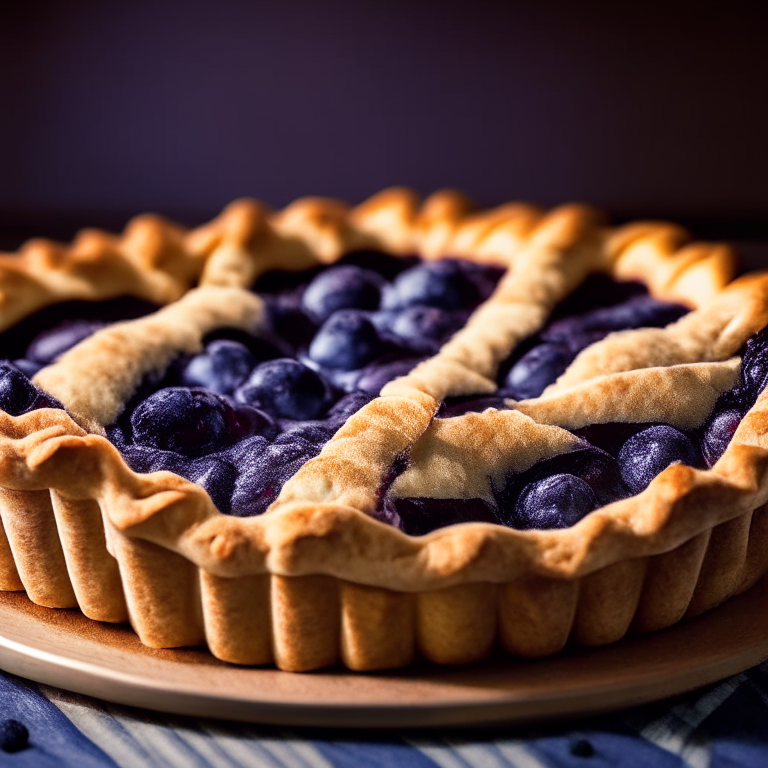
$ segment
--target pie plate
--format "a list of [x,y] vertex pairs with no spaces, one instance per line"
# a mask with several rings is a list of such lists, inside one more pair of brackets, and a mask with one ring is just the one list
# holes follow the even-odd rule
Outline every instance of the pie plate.
[[339,668],[308,674],[292,674],[265,667],[240,667],[221,662],[204,649],[153,650],[145,646],[128,627],[94,622],[75,610],[53,610],[37,606],[22,593],[0,593],[0,667],[9,672],[40,682],[118,703],[182,715],[228,719],[275,725],[353,728],[407,728],[531,722],[595,714],[659,700],[698,688],[746,669],[768,658],[768,577],[750,590],[697,618],[651,634],[629,636],[619,642],[596,649],[568,649],[558,656],[528,661],[497,658],[471,667],[455,668],[420,665],[387,673],[351,673]]

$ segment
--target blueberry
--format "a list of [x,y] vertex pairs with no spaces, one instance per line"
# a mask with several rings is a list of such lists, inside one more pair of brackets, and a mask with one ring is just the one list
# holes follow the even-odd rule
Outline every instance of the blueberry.
[[423,358],[407,358],[405,359],[397,360],[380,365],[374,364],[367,367],[357,382],[357,387],[362,390],[372,395],[377,396],[382,388],[389,382],[401,376],[408,374]]
[[647,327],[663,327],[677,320],[689,310],[681,305],[659,301],[646,295],[633,297],[621,304],[608,307],[602,307],[577,315],[565,317],[552,323],[540,333],[544,341],[568,345],[574,355],[612,332],[628,329]]
[[347,371],[359,369],[371,362],[387,350],[370,319],[357,310],[342,310],[333,314],[321,327],[309,347],[309,358],[319,365],[338,370]]
[[207,491],[218,510],[226,514],[230,511],[232,493],[237,473],[234,465],[220,456],[207,456],[192,460],[175,452],[138,445],[129,445],[120,449],[126,462],[133,471],[140,473],[148,473],[160,471],[171,471],[192,482],[199,484]]
[[321,320],[325,320],[338,310],[347,309],[374,310],[378,308],[381,297],[381,289],[384,282],[383,278],[374,271],[351,265],[345,265],[331,268],[317,275],[307,287],[302,298],[303,309]]
[[137,405],[130,418],[134,443],[160,449],[174,451],[187,456],[198,456],[215,451],[227,442],[228,428],[232,420],[232,410],[223,399],[209,392],[181,387],[171,387],[156,392]]
[[418,346],[427,346],[431,349],[436,349],[438,345],[458,330],[466,318],[456,313],[429,306],[414,306],[404,309],[396,314],[389,326],[392,333],[409,342],[414,343]]
[[716,463],[725,451],[731,440],[743,417],[742,412],[736,409],[729,409],[717,413],[709,422],[705,428],[701,443],[702,454],[709,468]]
[[678,304],[663,302],[646,295],[635,297],[615,306],[596,309],[585,314],[581,319],[582,328],[586,331],[599,329],[607,331],[649,327],[663,327],[677,320],[688,312],[688,309]]
[[524,522],[521,527],[531,529],[548,529],[569,527],[577,523],[586,515],[598,507],[599,503],[590,485],[582,479],[572,474],[560,473],[535,481],[525,487],[518,498],[515,512],[518,520]]
[[247,379],[257,362],[251,353],[244,345],[234,341],[221,339],[210,342],[203,353],[197,355],[190,360],[182,374],[182,384],[192,387],[203,387],[220,394],[230,394]]
[[269,325],[275,334],[286,341],[295,348],[307,347],[317,330],[318,323],[301,308],[299,300],[292,296],[265,297],[266,313]]
[[764,389],[768,380],[768,328],[765,328],[751,337],[747,342],[742,361],[741,373],[747,396],[751,404]]
[[38,391],[25,375],[13,365],[7,362],[0,363],[0,409],[13,416],[19,416],[34,405],[38,397]]
[[515,398],[520,400],[537,397],[564,372],[574,357],[573,353],[565,344],[545,343],[536,346],[520,358],[512,367],[506,377],[503,388]]
[[238,389],[235,396],[239,402],[254,404],[281,418],[300,420],[316,419],[328,409],[332,398],[327,384],[319,374],[298,361],[288,358],[284,358],[263,363],[256,368],[243,386]]
[[673,463],[678,462],[692,466],[697,465],[697,455],[694,445],[687,436],[670,426],[660,425],[642,430],[628,439],[619,452],[618,459],[622,479],[633,493],[641,493],[656,476]]
[[[510,474],[501,489],[494,488],[494,493],[501,522],[514,528],[523,529],[533,527],[529,515],[533,501],[520,501],[535,488],[541,488],[532,499],[543,499],[560,487],[557,483],[550,485],[542,482],[552,477],[574,477],[584,482],[590,488],[596,502],[590,510],[611,503],[627,496],[628,492],[622,481],[616,460],[604,451],[590,446],[542,460],[523,472]],[[584,498],[589,499],[582,486],[565,479],[563,488],[573,488],[574,498],[580,498],[579,507],[574,501],[574,509],[583,515]]]
[[94,333],[106,326],[105,322],[97,320],[78,320],[76,321],[66,321],[54,328],[43,332],[36,337],[27,349],[25,357],[30,360],[46,365],[51,363],[62,354]]
[[15,753],[24,749],[28,746],[29,734],[27,727],[22,723],[14,719],[5,719],[0,722],[0,750],[7,753]]
[[401,273],[396,279],[389,290],[384,293],[384,308],[389,309],[403,308],[418,305],[424,305],[449,310],[467,309],[478,303],[482,297],[479,289],[475,282],[470,279],[457,261],[448,259],[438,261],[423,263]]

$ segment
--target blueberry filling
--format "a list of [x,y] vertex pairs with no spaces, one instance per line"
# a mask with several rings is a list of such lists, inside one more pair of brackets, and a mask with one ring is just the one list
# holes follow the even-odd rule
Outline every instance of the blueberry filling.
[[[599,423],[574,431],[585,447],[575,451],[538,462],[524,472],[510,474],[493,492],[493,504],[477,499],[462,500],[424,498],[414,499],[387,498],[385,502],[390,516],[397,516],[404,531],[418,535],[452,523],[480,521],[490,514],[492,521],[517,529],[551,529],[569,527],[597,508],[643,491],[657,475],[675,462],[701,469],[713,466],[724,453],[742,419],[768,383],[768,327],[750,338],[741,351],[742,365],[739,384],[720,396],[704,425],[684,433],[666,424]],[[546,327],[518,347],[501,367],[496,395],[451,398],[440,406],[438,418],[448,418],[491,408],[509,408],[506,401],[537,396],[557,378],[583,348],[612,332],[641,327],[662,327],[680,318],[688,310],[684,307],[652,299],[639,284],[617,284],[602,277],[591,277],[556,310]]]
[[39,368],[52,362],[61,354],[105,325],[117,321],[134,319],[156,311],[159,307],[149,302],[129,297],[97,302],[79,301],[69,301],[47,307],[22,320],[6,331],[0,333],[0,358],[18,361],[19,366],[36,373]]
[[455,499],[412,498],[408,499],[397,499],[395,503],[388,503],[384,508],[384,514],[378,514],[379,518],[394,520],[403,531],[410,535],[424,535],[436,529],[457,523],[474,522],[498,523],[498,518],[492,505],[481,499]]
[[494,488],[497,518],[502,524],[519,529],[542,528],[563,528],[574,524],[595,509],[631,494],[624,483],[616,460],[604,451],[590,446],[538,462],[526,471],[510,475],[501,488]]
[[45,308],[22,320],[10,329],[0,333],[0,410],[15,416],[40,408],[62,408],[61,404],[53,398],[38,390],[30,381],[41,368],[52,363],[62,354],[111,322],[136,318],[154,311],[159,307],[147,302],[128,297],[101,302],[70,301]]
[[[221,329],[207,336],[201,354],[179,357],[162,377],[148,378],[107,433],[134,471],[170,470],[205,488],[220,511],[241,517],[261,514],[277,497],[285,482],[320,450],[349,417],[375,397],[388,381],[403,375],[445,343],[465,323],[471,311],[493,291],[502,270],[456,261],[423,262],[368,252],[349,255],[338,265],[295,273],[274,272],[261,277],[254,289],[265,298],[272,335],[257,338],[236,329]],[[738,425],[768,381],[768,332],[766,328],[745,343],[740,384],[720,397],[705,424],[685,433],[664,424],[597,424],[574,431],[584,447],[542,461],[493,485],[493,501],[479,499],[393,498],[386,490],[408,463],[404,456],[383,489],[377,517],[416,536],[456,522],[491,522],[519,529],[551,529],[572,526],[593,510],[644,490],[658,474],[675,461],[699,468],[711,466],[723,455]],[[581,350],[612,332],[641,327],[662,327],[682,317],[687,308],[652,299],[638,283],[619,284],[600,276],[590,278],[555,310],[547,326],[518,347],[501,366],[496,394],[451,398],[440,406],[439,419],[508,406],[506,401],[538,396],[559,377]],[[90,305],[69,320],[48,310],[20,324],[20,334],[0,334],[0,349],[10,360],[0,362],[0,408],[15,417],[41,407],[62,407],[29,381],[44,366],[109,322],[138,316],[153,308],[148,305],[104,302]]]
[[[192,357],[179,357],[159,380],[146,380],[107,433],[134,470],[144,472],[168,469],[205,487],[220,512],[240,516],[259,515],[275,500],[286,480],[315,455],[352,414],[375,397],[387,382],[407,373],[462,326],[473,307],[490,295],[502,273],[498,268],[441,261],[427,263],[366,253],[347,256],[339,265],[297,273],[274,273],[262,277],[253,288],[265,299],[272,335],[258,339],[232,329],[222,329],[204,339],[204,351]],[[451,287],[452,297],[442,306],[431,290],[436,280]],[[388,310],[382,307],[386,296],[400,296]]]

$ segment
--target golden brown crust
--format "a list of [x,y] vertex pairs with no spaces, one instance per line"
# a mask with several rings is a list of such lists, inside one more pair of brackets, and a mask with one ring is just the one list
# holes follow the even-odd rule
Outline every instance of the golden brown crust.
[[[575,447],[575,438],[560,427],[537,424],[521,413],[538,402],[517,403],[517,409],[432,421],[439,401],[448,394],[491,391],[499,363],[521,339],[540,328],[554,305],[594,270],[646,281],[655,295],[702,308],[694,316],[714,317],[712,324],[679,323],[665,335],[706,353],[695,360],[675,358],[665,371],[702,380],[699,403],[731,383],[739,361],[727,361],[750,334],[765,324],[767,275],[739,281],[723,292],[734,268],[727,249],[684,245],[686,234],[666,224],[642,224],[607,230],[587,208],[566,207],[546,216],[531,206],[516,204],[477,214],[459,193],[438,193],[420,207],[413,192],[391,189],[354,208],[332,200],[303,200],[276,214],[251,200],[234,204],[213,224],[178,237],[205,262],[202,284],[236,292],[275,265],[293,269],[334,260],[352,248],[380,248],[397,254],[454,255],[502,264],[509,270],[493,297],[434,359],[384,389],[381,396],[352,417],[322,451],[290,480],[267,515],[243,520],[219,514],[203,489],[171,473],[135,474],[105,438],[85,431],[63,411],[40,410],[16,418],[0,413],[0,589],[24,587],[36,601],[61,607],[77,604],[101,620],[123,620],[126,613],[144,642],[163,647],[204,642],[221,658],[238,663],[276,663],[284,669],[312,669],[341,660],[355,670],[405,665],[417,654],[441,663],[465,663],[487,655],[496,639],[511,653],[527,656],[557,652],[569,637],[586,644],[611,643],[630,628],[657,629],[711,606],[753,583],[766,569],[768,478],[768,395],[761,396],[718,463],[708,472],[672,464],[641,494],[595,511],[571,529],[525,532],[479,522],[450,527],[413,538],[372,518],[380,488],[395,458],[410,448],[412,467],[395,482],[394,494],[437,493],[434,477],[444,478],[443,498],[488,494],[489,477]],[[125,374],[109,409],[95,400],[74,406],[72,384],[58,384],[104,336],[73,350],[36,380],[47,389],[58,391],[91,429],[105,424],[136,381],[136,371]],[[596,377],[651,375],[658,362],[609,365],[601,356],[587,366],[580,357],[551,395],[562,398]],[[208,326],[205,318],[188,338],[171,340],[158,358],[140,333],[139,371],[165,360],[167,349],[192,346]],[[104,574],[98,589],[85,583],[90,568]],[[258,325],[259,311],[247,304],[243,323]],[[7,326],[20,316],[19,303],[1,316]],[[513,449],[521,433],[530,444],[516,455]],[[32,522],[24,527],[23,511],[35,508]],[[103,530],[95,522],[96,504],[104,517]]]
[[663,422],[684,430],[690,430],[700,426],[711,412],[718,396],[736,385],[739,377],[740,363],[739,357],[720,362],[681,364],[668,367],[655,367],[603,375],[591,378],[584,382],[529,401],[514,403],[514,407],[540,424],[552,424],[568,429],[578,429],[590,424]]
[[768,437],[755,426],[768,418],[768,398],[763,397],[746,418],[720,462],[709,472],[674,464],[658,476],[643,493],[595,511],[571,528],[551,531],[519,531],[489,524],[473,523],[441,529],[423,537],[412,538],[349,507],[295,501],[268,515],[243,520],[219,515],[202,488],[165,471],[142,476],[131,471],[111,444],[100,436],[84,434],[62,411],[37,411],[18,418],[0,414],[0,426],[5,436],[0,442],[0,459],[6,488],[18,491],[53,489],[70,499],[94,498],[108,513],[109,521],[116,530],[180,553],[195,564],[219,576],[234,577],[270,572],[288,576],[328,573],[358,583],[409,591],[440,588],[467,581],[507,582],[530,572],[554,578],[575,578],[626,558],[656,554],[677,546],[701,532],[764,504],[768,496],[768,487],[763,487],[768,469]]
[[[161,305],[178,300],[199,278],[209,253],[206,243],[192,232],[154,215],[143,215],[131,220],[120,237],[96,230],[82,230],[70,246],[40,239],[28,241],[17,254],[0,254],[0,331],[8,328],[26,316],[48,305],[75,299],[97,301],[122,296],[133,296]],[[212,222],[207,228],[220,226],[220,222]]]
[[412,449],[409,458],[409,467],[396,479],[390,493],[394,498],[425,497],[452,499],[478,498],[492,502],[491,482],[499,482],[508,472],[522,472],[539,460],[573,450],[581,445],[581,441],[565,429],[538,423],[520,411],[498,411],[491,409],[483,413],[470,413],[453,418],[434,420]]
[[549,396],[605,375],[654,367],[721,361],[736,353],[749,337],[768,324],[768,280],[765,275],[755,275],[737,280],[704,305],[665,328],[650,328],[613,333],[582,351],[559,379],[547,388],[544,395]]

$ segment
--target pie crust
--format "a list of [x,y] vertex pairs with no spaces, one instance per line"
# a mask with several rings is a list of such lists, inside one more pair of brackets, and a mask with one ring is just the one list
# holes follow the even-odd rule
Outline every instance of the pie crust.
[[[458,192],[439,192],[421,204],[413,191],[392,188],[353,208],[332,199],[303,199],[276,213],[254,201],[237,201],[210,224],[188,232],[153,217],[139,219],[119,238],[86,231],[68,248],[33,241],[17,256],[0,257],[0,327],[7,328],[37,308],[73,297],[99,299],[127,293],[171,306],[138,320],[115,324],[87,339],[37,375],[35,383],[64,402],[68,412],[43,408],[15,418],[0,411],[0,590],[24,590],[38,605],[79,609],[93,620],[130,623],[146,645],[163,648],[205,644],[224,661],[304,672],[341,662],[354,671],[401,667],[420,657],[442,664],[467,664],[487,657],[495,646],[523,658],[558,653],[568,641],[591,646],[614,642],[630,631],[655,631],[707,610],[755,583],[768,568],[768,394],[760,395],[718,463],[708,472],[672,464],[642,493],[594,511],[570,529],[524,532],[486,523],[465,523],[413,538],[371,516],[394,460],[410,450],[410,464],[389,491],[403,497],[488,498],[492,478],[576,446],[576,438],[562,427],[625,419],[685,425],[702,421],[719,393],[733,386],[741,362],[735,355],[748,337],[768,324],[768,273],[733,279],[735,262],[728,246],[693,243],[679,226],[649,222],[609,228],[591,208],[572,205],[546,212],[520,202],[477,213]],[[136,474],[103,433],[144,374],[163,368],[178,350],[196,351],[205,332],[224,323],[257,332],[263,321],[262,302],[245,288],[269,268],[303,269],[364,247],[430,259],[451,256],[502,265],[508,269],[494,294],[437,355],[388,385],[287,482],[275,503],[261,517],[239,518],[219,514],[204,489],[170,472]],[[653,296],[690,305],[693,311],[668,328],[620,332],[586,349],[541,398],[448,419],[433,419],[445,396],[494,392],[496,368],[518,342],[540,328],[555,305],[594,271],[645,282]]]

